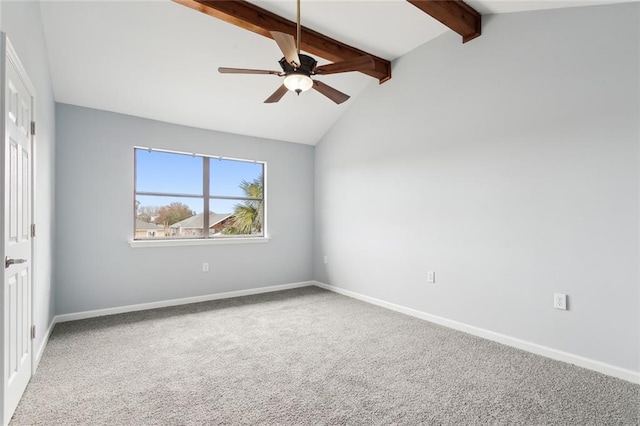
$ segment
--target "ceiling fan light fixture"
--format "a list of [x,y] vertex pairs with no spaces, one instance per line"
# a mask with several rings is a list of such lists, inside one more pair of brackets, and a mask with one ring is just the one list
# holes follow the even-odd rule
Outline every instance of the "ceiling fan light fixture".
[[290,90],[299,94],[308,90],[312,88],[313,84],[313,80],[308,75],[301,73],[291,73],[285,77],[284,82],[285,87]]

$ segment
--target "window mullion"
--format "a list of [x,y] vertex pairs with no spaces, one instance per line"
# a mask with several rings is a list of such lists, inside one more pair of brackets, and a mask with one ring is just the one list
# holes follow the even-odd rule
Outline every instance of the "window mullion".
[[177,197],[186,198],[202,198],[202,194],[194,195],[195,194],[177,193],[171,193],[153,192],[149,192],[143,191],[145,192],[136,192],[135,195],[148,196],[174,197],[179,198]]
[[203,203],[204,210],[203,211],[203,238],[209,238],[209,225],[210,213],[209,215],[210,207],[210,161],[209,157],[203,157],[203,194],[204,198]]

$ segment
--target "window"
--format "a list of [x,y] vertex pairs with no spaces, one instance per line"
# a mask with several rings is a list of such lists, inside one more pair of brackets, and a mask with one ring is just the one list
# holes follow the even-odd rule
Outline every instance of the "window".
[[134,240],[205,239],[264,237],[266,228],[265,215],[264,177],[266,164],[258,161],[233,159],[144,148],[134,148],[135,163]]

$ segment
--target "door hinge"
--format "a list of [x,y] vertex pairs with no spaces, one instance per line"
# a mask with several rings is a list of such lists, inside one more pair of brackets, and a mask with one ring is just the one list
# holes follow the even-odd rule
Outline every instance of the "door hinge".
[[34,324],[31,328],[31,339],[35,339],[36,335],[36,327]]
[[34,238],[36,237],[36,226],[37,225],[33,224],[31,226],[31,237]]
[[36,133],[36,123],[37,122],[33,121],[31,123],[31,135],[35,135]]

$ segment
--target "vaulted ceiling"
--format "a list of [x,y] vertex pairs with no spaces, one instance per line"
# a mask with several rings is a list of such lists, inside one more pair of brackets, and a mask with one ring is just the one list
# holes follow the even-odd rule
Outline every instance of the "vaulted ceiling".
[[[224,75],[217,72],[218,67],[256,68],[278,70],[282,53],[275,42],[262,34],[194,10],[193,0],[163,1],[42,1],[41,8],[56,101],[213,130],[315,145],[362,91],[387,79],[385,64],[390,64],[392,78],[393,60],[451,29],[421,10],[433,6],[424,0],[302,0],[301,11],[302,25],[352,48],[376,56],[376,68],[368,75],[358,72],[328,75],[316,78],[351,96],[350,100],[338,106],[314,90],[300,94],[287,93],[279,103],[269,104],[262,103],[281,83],[282,77],[270,75]],[[481,14],[500,13],[601,3],[605,1],[467,1],[469,6]],[[294,23],[296,16],[295,0],[259,0],[250,3]],[[321,65],[336,61],[336,57],[318,51],[311,36],[303,32],[302,39],[303,52],[313,55]],[[459,37],[473,44],[474,34]],[[444,20],[461,35],[469,28],[460,30]],[[352,55],[347,51],[337,51],[342,55]]]

